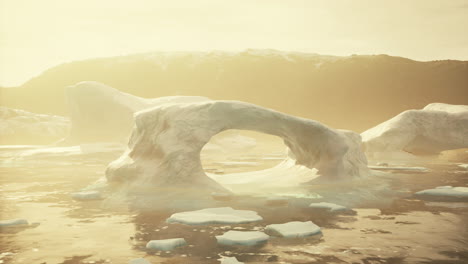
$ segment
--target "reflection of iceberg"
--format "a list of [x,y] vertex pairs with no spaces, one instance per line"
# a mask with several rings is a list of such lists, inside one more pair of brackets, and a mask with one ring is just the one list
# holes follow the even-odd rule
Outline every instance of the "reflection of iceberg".
[[437,154],[444,150],[468,148],[468,106],[462,105],[454,105],[435,103],[427,105],[423,110],[408,110],[381,124],[362,133],[363,140],[367,154],[371,157],[378,158],[380,157],[387,158],[410,157],[410,153],[417,155],[432,155]]
[[[360,149],[360,136],[352,132],[331,129],[316,121],[295,117],[251,104],[233,101],[207,101],[207,102],[183,104],[167,104],[139,112],[136,116],[135,125],[129,144],[129,148],[123,155],[108,166],[106,174],[109,181],[130,183],[132,187],[152,190],[156,187],[170,187],[175,186],[202,191],[225,190],[222,186],[205,174],[200,161],[200,152],[204,145],[216,134],[229,129],[252,130],[277,136],[283,139],[290,152],[290,158],[278,166],[285,166],[287,171],[276,175],[271,171],[258,177],[250,174],[228,176],[240,181],[257,182],[273,182],[277,184],[297,182],[296,177],[307,176],[307,181],[320,175],[328,179],[337,179],[350,178],[367,173],[367,161]],[[297,176],[289,170],[305,171]],[[219,177],[215,179],[223,183]],[[285,181],[278,182],[281,178]]]

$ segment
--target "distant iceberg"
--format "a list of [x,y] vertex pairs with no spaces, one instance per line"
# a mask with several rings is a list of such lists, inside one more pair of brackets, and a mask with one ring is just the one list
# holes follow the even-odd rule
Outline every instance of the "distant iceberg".
[[464,105],[454,105],[438,103],[432,103],[420,110],[411,110],[405,111],[394,117],[366,131],[361,134],[365,148],[366,153],[369,158],[406,159],[414,155],[436,155],[445,150],[468,148],[468,106]]

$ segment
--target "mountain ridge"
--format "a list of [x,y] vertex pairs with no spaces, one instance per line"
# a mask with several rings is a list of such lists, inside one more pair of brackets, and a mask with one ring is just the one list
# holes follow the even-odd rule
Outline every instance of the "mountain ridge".
[[63,93],[64,87],[83,81],[89,80],[101,82],[128,93],[147,98],[176,95],[199,95],[221,100],[241,100],[271,108],[287,113],[321,121],[333,127],[362,131],[387,119],[407,109],[420,108],[430,103],[439,102],[454,104],[468,104],[468,61],[446,60],[428,61],[424,62],[382,54],[378,55],[365,55],[335,56],[310,53],[250,49],[239,52],[225,52],[221,51],[201,52],[154,52],[76,61],[62,64],[51,68],[16,88],[0,88],[2,105],[38,112],[66,115],[67,111]]

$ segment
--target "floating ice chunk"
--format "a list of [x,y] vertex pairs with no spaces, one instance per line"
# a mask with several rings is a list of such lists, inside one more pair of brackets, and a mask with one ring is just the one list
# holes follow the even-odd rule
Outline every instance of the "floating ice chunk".
[[156,240],[152,240],[147,243],[146,248],[149,249],[153,250],[170,251],[178,247],[181,247],[187,245],[187,244],[184,238],[174,238],[172,239]]
[[226,245],[234,245],[251,246],[260,244],[265,243],[269,238],[269,236],[262,232],[256,231],[229,231],[221,235],[216,237],[219,244]]
[[276,235],[288,238],[304,237],[322,234],[321,229],[311,221],[303,222],[298,221],[295,221],[282,224],[274,224],[266,226],[265,232]]
[[308,206],[311,208],[327,209],[330,212],[334,212],[345,211],[350,210],[344,206],[332,203],[322,202],[318,202],[320,203],[312,203]]
[[468,187],[459,187],[445,186],[441,186],[433,189],[429,189],[417,192],[416,195],[419,196],[423,196],[435,198],[445,198],[468,199]]
[[263,218],[257,214],[257,212],[245,210],[236,210],[230,207],[222,207],[218,208],[210,208],[193,211],[184,212],[176,213],[170,216],[165,222],[172,223],[179,223],[191,225],[221,224],[239,224],[255,222],[263,220]]
[[129,264],[152,264],[149,261],[143,258],[138,258],[136,259],[131,260],[130,259]]
[[4,220],[0,221],[0,227],[7,227],[20,226],[24,226],[29,225],[29,222],[25,219],[12,219],[8,220]]
[[83,191],[81,192],[71,193],[72,198],[78,200],[98,200],[103,198],[100,192],[98,191]]
[[464,169],[467,169],[468,171],[468,164],[459,164],[458,166]]
[[244,262],[242,262],[238,261],[236,257],[228,257],[222,256],[219,260],[220,260],[220,264],[244,264]]

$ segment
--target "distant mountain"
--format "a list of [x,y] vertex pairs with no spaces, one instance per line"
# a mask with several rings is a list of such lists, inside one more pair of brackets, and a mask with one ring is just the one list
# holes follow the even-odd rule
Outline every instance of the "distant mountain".
[[243,52],[191,52],[151,53],[78,61],[59,65],[30,80],[20,87],[12,88],[1,88],[1,105],[24,109],[35,112],[67,115],[64,97],[64,87],[86,80],[102,82],[125,92],[148,98],[173,95],[201,95],[214,99],[241,100],[257,104],[291,114],[317,120],[336,128],[352,129],[359,132],[376,125],[407,109],[417,109],[434,102],[468,105],[468,61],[458,61],[450,60],[423,62],[385,55],[357,55],[342,57],[270,50],[247,50]]

